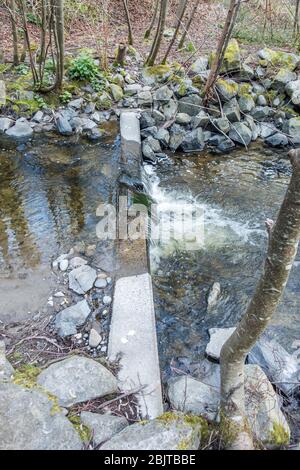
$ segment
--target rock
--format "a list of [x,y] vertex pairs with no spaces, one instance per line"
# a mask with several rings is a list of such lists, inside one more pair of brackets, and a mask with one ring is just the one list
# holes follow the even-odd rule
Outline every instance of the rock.
[[264,95],[259,95],[257,98],[257,105],[261,107],[267,106],[267,101]]
[[32,120],[37,123],[39,123],[43,120],[44,114],[42,111],[37,111],[33,117]]
[[84,259],[80,257],[75,257],[70,260],[69,264],[72,269],[74,269],[87,264],[87,260]]
[[112,101],[108,93],[107,92],[103,92],[98,99],[98,103],[97,103],[101,110],[102,109],[111,109],[112,105]]
[[101,414],[83,411],[80,416],[81,422],[93,431],[93,440],[96,446],[106,441],[124,429],[128,424],[127,420],[123,417],[114,416],[109,414]]
[[144,140],[143,144],[145,144],[147,143],[153,151],[154,153],[161,152],[161,147],[159,141],[151,136],[149,136]]
[[205,146],[203,135],[203,132],[201,128],[197,128],[193,130],[186,133],[183,140],[181,144],[181,147],[184,152],[199,151],[203,150]]
[[297,78],[297,74],[285,68],[283,68],[279,70],[279,71],[276,75],[273,80],[273,88],[279,90],[284,90],[286,85],[290,82],[295,81]]
[[220,297],[221,293],[221,286],[219,282],[214,282],[212,286],[209,291],[207,298],[207,307],[208,311],[212,309],[217,303]]
[[230,123],[227,118],[218,118],[212,120],[212,123],[215,129],[219,130],[221,132],[226,134],[229,132],[230,128]]
[[84,99],[83,98],[79,98],[74,100],[73,100],[68,103],[68,107],[75,108],[77,110],[78,110],[82,107],[84,103]]
[[63,259],[65,260],[60,261],[59,265],[59,269],[64,272],[65,271],[68,269],[69,263],[68,259]]
[[277,130],[275,126],[272,123],[268,122],[260,122],[259,125],[259,136],[264,139],[269,137],[277,132]]
[[73,134],[73,130],[69,122],[65,117],[61,116],[60,115],[57,119],[56,124],[58,132],[62,135],[68,136]]
[[179,124],[185,125],[190,123],[192,118],[188,114],[184,113],[178,113],[176,116],[176,120],[175,122]]
[[199,57],[191,66],[190,70],[196,74],[198,74],[208,69],[208,58],[206,57]]
[[171,89],[166,85],[164,85],[156,90],[154,94],[154,99],[155,101],[159,101],[165,103],[166,103],[173,97],[173,93]]
[[218,413],[218,406],[220,398],[220,394],[219,389],[188,376],[180,376],[169,379],[168,384],[168,396],[173,409],[186,413],[190,413],[202,416],[211,421],[216,420]]
[[14,369],[10,363],[6,358],[5,353],[5,345],[4,341],[0,341],[0,383],[3,382],[9,382],[12,380],[14,373]]
[[8,130],[13,124],[13,120],[9,118],[5,117],[0,117],[0,132],[4,132]]
[[147,111],[143,112],[142,111],[140,118],[140,125],[141,129],[147,128],[155,126],[156,123],[154,118],[152,117],[151,112]]
[[90,116],[90,117],[92,121],[93,121],[99,124],[100,123],[106,122],[107,120],[105,116],[102,112],[96,111]]
[[227,119],[231,122],[239,122],[241,119],[240,111],[238,103],[236,99],[235,98],[231,100],[231,101],[224,104],[223,111]]
[[123,75],[120,73],[115,73],[111,78],[111,83],[115,84],[121,87],[121,89],[124,85],[125,81]]
[[286,94],[290,97],[292,97],[293,93],[296,91],[300,90],[300,79],[297,80],[293,81],[292,81],[286,84],[285,89]]
[[152,126],[152,127],[145,128],[141,130],[141,137],[145,139],[150,136],[152,136],[154,139],[158,129],[156,126]]
[[231,328],[213,328],[209,329],[210,340],[207,346],[205,351],[208,357],[210,357],[215,360],[219,360],[220,358],[220,353],[222,348],[224,344],[236,329],[235,327]]
[[4,80],[0,80],[0,107],[4,106],[6,103],[6,88]]
[[89,339],[89,346],[92,348],[96,348],[100,343],[102,339],[101,335],[94,329],[93,328],[90,330]]
[[252,67],[245,63],[243,63],[239,72],[239,77],[241,80],[248,81],[252,80],[255,76],[255,73]]
[[138,92],[138,105],[140,106],[144,106],[148,107],[151,106],[153,101],[151,92],[149,91],[142,91]]
[[265,141],[269,146],[274,147],[281,147],[288,146],[289,144],[289,142],[287,136],[283,134],[278,132],[278,133],[272,135],[267,138],[266,139]]
[[75,131],[76,129],[76,132],[87,131],[94,129],[97,125],[95,122],[90,119],[82,117],[74,117],[70,122],[70,124]]
[[181,98],[178,102],[178,112],[187,114],[191,116],[195,116],[199,113],[199,109],[202,104],[202,100],[200,96],[196,94],[191,94],[191,95]]
[[230,139],[225,137],[226,136],[220,136],[221,138],[217,146],[217,152],[222,153],[226,153],[233,149],[235,146],[235,144]]
[[[96,109],[96,104],[92,102],[89,102],[85,108],[84,112],[87,114],[93,114],[91,113],[99,114],[101,114],[95,111]],[[91,115],[91,119],[93,119],[92,117]]]
[[216,83],[216,86],[217,90],[220,94],[222,99],[226,101],[230,101],[233,98],[238,94],[238,84],[234,81],[230,79],[227,79],[227,80],[219,78]]
[[208,125],[211,119],[210,118],[209,114],[203,111],[200,111],[197,115],[193,117],[191,123],[193,128],[201,127],[204,128]]
[[25,140],[31,137],[33,133],[33,132],[32,128],[27,120],[22,120],[18,119],[14,125],[6,130],[6,134],[11,137],[15,139]]
[[132,96],[137,95],[138,92],[142,91],[142,85],[141,85],[137,83],[135,83],[131,84],[125,85],[124,90],[125,94],[129,96]]
[[273,109],[268,106],[256,106],[251,112],[251,116],[258,121],[264,120],[265,119],[274,114]]
[[147,160],[154,162],[156,161],[156,158],[155,153],[147,140],[146,140],[142,142],[142,151],[143,157]]
[[245,118],[245,122],[251,131],[252,135],[252,141],[256,140],[257,139],[259,134],[258,131],[258,127],[254,121],[253,117],[248,115]]
[[106,279],[98,278],[97,280],[96,278],[95,284],[94,284],[96,288],[101,288],[101,289],[106,287],[107,286],[107,282]]
[[201,431],[201,424],[191,424],[179,415],[168,413],[167,417],[164,421],[164,416],[145,423],[137,423],[127,427],[104,444],[100,450],[191,450],[195,450],[199,448]]
[[96,272],[94,269],[87,265],[84,265],[72,270],[69,274],[69,288],[75,292],[79,294],[84,294],[92,288],[97,277]]
[[291,355],[275,340],[271,338],[270,334],[264,333],[259,339],[248,355],[248,362],[251,364],[259,364],[269,379],[274,384],[287,395],[291,395],[295,390],[300,388],[299,382],[300,376],[300,366],[296,357]]
[[73,356],[53,364],[41,372],[37,379],[38,385],[57,397],[60,406],[69,407],[75,404],[117,392],[117,381],[113,374],[102,365],[91,359],[79,356]]
[[167,81],[170,77],[172,73],[172,70],[170,66],[166,65],[158,65],[149,67],[143,69],[142,76],[143,81],[146,85],[150,85],[151,86],[157,83],[159,83]]
[[300,63],[300,57],[295,54],[282,51],[274,51],[268,48],[265,48],[258,51],[258,55],[260,59],[261,59],[267,64],[284,67],[290,70],[295,70]]
[[172,151],[176,151],[181,145],[184,139],[186,132],[186,131],[183,127],[178,124],[173,124],[170,129],[170,136],[169,147]]
[[285,125],[287,134],[290,136],[290,137],[293,144],[300,144],[300,117],[296,117],[288,120],[286,126]]
[[235,142],[236,142],[242,145],[247,146],[249,145],[252,139],[252,132],[244,123],[238,122],[232,124],[231,130],[229,132],[229,138]]
[[155,137],[164,147],[168,147],[170,139],[170,135],[167,129],[161,128],[160,128],[156,134]]
[[160,108],[162,111],[164,115],[164,120],[170,120],[174,118],[177,112],[178,108],[178,103],[174,99],[170,99],[168,103],[164,105]]
[[112,298],[110,296],[106,295],[103,297],[103,304],[106,305],[110,305],[112,301]]
[[118,84],[111,83],[110,86],[111,93],[115,101],[119,101],[123,99],[124,94],[122,89],[121,86],[117,85]]
[[230,39],[229,43],[225,52],[224,57],[222,68],[222,71],[226,71],[227,72],[240,70],[241,66],[241,61],[240,50],[239,45],[236,39]]
[[155,109],[153,109],[152,114],[153,119],[155,120],[155,124],[157,125],[161,125],[165,120],[165,117],[163,113]]
[[55,327],[58,331],[58,334],[63,337],[71,335],[76,334],[77,330],[77,327],[84,325],[91,311],[88,304],[86,300],[83,300],[69,307],[68,307],[60,312],[56,315],[55,323]]
[[238,102],[240,109],[243,113],[249,113],[254,109],[255,105],[255,103],[251,95],[244,95],[239,98]]
[[70,422],[61,412],[53,412],[53,401],[49,400],[46,394],[34,389],[26,389],[14,384],[0,384],[0,421],[3,425],[0,428],[0,450],[79,450],[83,447],[79,436]]

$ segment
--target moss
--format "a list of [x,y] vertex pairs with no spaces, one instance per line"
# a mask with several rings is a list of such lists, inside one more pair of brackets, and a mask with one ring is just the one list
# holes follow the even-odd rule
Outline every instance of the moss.
[[226,80],[219,78],[217,82],[217,86],[218,85],[231,95],[237,94],[238,92],[238,84],[234,82],[230,82]]
[[191,447],[191,439],[182,439],[179,443],[177,447],[177,450],[189,450]]
[[264,49],[267,58],[259,62],[263,66],[271,65],[275,67],[284,67],[289,70],[294,70],[297,64],[294,59],[292,54],[282,51],[275,51],[271,49],[267,48]]
[[253,97],[251,96],[252,86],[249,84],[245,83],[239,86],[238,96],[239,95],[241,97]]
[[[228,45],[225,53],[224,56],[223,64],[221,68],[221,72],[224,72],[239,69],[240,67],[240,50],[239,45],[236,39],[231,39],[231,40]],[[211,52],[209,59],[209,65],[211,66],[213,62],[215,57],[215,53]]]
[[41,369],[36,366],[29,364],[25,364],[15,371],[13,382],[14,384],[22,386],[29,389],[37,387],[37,378],[40,373],[41,373]]
[[89,442],[91,439],[92,435],[92,431],[88,427],[81,423],[80,417],[78,415],[72,414],[67,416],[69,420],[72,424],[75,429],[78,433],[80,437],[83,442]]
[[150,67],[146,67],[145,71],[147,75],[152,76],[163,76],[168,73],[172,71],[170,66],[165,64],[161,64],[161,65],[152,66]]
[[273,429],[271,433],[270,440],[270,444],[273,444],[277,446],[284,446],[289,444],[290,437],[288,432],[286,430],[283,425],[277,422],[273,422]]

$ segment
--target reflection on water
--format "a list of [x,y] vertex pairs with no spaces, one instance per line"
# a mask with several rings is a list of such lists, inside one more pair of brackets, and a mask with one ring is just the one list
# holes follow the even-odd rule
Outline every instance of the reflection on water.
[[[173,205],[184,200],[201,206],[204,211],[204,246],[195,251],[185,251],[180,244],[168,246],[153,244],[150,251],[154,278],[154,292],[162,367],[167,374],[171,360],[179,365],[181,361],[195,362],[202,358],[208,339],[207,328],[235,325],[244,311],[252,294],[261,271],[267,244],[267,238],[264,226],[266,218],[275,218],[285,193],[291,171],[289,162],[284,154],[270,154],[269,150],[253,148],[249,151],[239,150],[228,156],[214,156],[206,154],[191,157],[173,156],[168,163],[161,163],[154,171],[150,171],[150,195],[158,204]],[[299,339],[300,323],[299,313],[300,271],[300,263],[295,263],[287,289],[272,325],[274,336],[289,350],[294,339]],[[207,311],[207,296],[210,288],[215,281],[221,282],[222,290],[220,301],[212,310]]]
[[0,277],[8,277],[27,268],[34,268],[47,263],[51,257],[68,249],[76,240],[84,238],[88,243],[96,243],[95,227],[97,222],[96,209],[99,203],[111,201],[117,174],[117,158],[114,146],[109,143],[94,145],[81,143],[71,144],[67,142],[53,139],[52,141],[41,140],[19,152],[15,150],[0,150]]

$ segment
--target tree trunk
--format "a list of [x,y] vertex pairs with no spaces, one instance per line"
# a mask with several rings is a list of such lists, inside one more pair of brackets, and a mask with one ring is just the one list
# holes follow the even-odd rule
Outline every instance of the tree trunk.
[[15,66],[19,64],[18,42],[17,26],[16,21],[16,7],[15,0],[11,0],[10,5],[10,11],[12,32],[13,46],[13,63]]
[[123,0],[123,3],[125,11],[126,18],[128,29],[128,44],[132,46],[133,44],[133,38],[131,22],[130,15],[128,7],[128,0]]
[[57,61],[56,65],[57,67],[56,74],[56,78],[55,89],[61,89],[63,81],[64,73],[64,0],[53,0],[53,7],[54,11],[53,15],[54,23],[54,35],[56,44],[57,52]]
[[144,39],[148,39],[150,36],[155,23],[158,11],[159,5],[159,0],[156,0],[155,6],[153,14],[150,25],[149,26],[145,33],[144,38]]
[[165,64],[173,46],[179,31],[182,21],[184,15],[187,7],[187,0],[183,0],[183,3],[182,1],[180,7],[180,12],[178,18],[176,28],[167,50],[163,59],[162,63]]
[[196,0],[195,3],[194,7],[188,20],[187,24],[184,29],[184,31],[181,37],[178,47],[179,50],[182,49],[185,41],[186,37],[191,25],[194,18],[196,12],[200,3],[200,0]]
[[222,34],[218,43],[217,50],[214,58],[209,76],[205,86],[204,95],[204,103],[208,104],[207,103],[211,91],[217,79],[223,61],[227,46],[231,36],[232,32],[237,16],[241,2],[241,0],[231,0]]
[[299,16],[300,4],[300,0],[296,0],[295,14],[294,21],[294,34],[296,38],[299,33]]
[[273,229],[269,227],[269,244],[263,273],[257,286],[253,297],[245,313],[235,331],[223,346],[220,359],[221,367],[221,416],[227,428],[231,425],[237,435],[240,431],[245,432],[244,365],[246,356],[254,345],[269,323],[284,292],[297,250],[300,236],[300,150],[292,150],[289,154],[293,169],[291,180],[284,200],[280,209],[276,224]]
[[156,58],[158,54],[164,30],[167,10],[168,2],[168,0],[161,0],[161,2],[159,20],[156,33],[151,49],[150,53],[146,62],[146,65],[151,66],[153,66],[155,62]]
[[126,53],[126,45],[122,43],[120,43],[118,47],[118,49],[115,63],[117,64],[115,65],[119,65],[123,67],[124,65]]

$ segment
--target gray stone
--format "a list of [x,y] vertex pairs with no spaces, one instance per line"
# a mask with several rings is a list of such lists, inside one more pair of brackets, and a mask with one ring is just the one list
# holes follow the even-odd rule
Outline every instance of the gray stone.
[[186,132],[186,131],[183,127],[178,124],[173,124],[171,128],[170,129],[170,137],[169,146],[172,151],[176,151],[181,145],[184,139]]
[[281,133],[277,132],[277,133],[272,135],[265,139],[265,141],[269,146],[274,147],[284,147],[289,145],[289,142],[287,136]]
[[273,83],[273,88],[279,90],[284,90],[285,86],[290,82],[295,81],[297,78],[297,74],[285,68],[281,68],[274,78]]
[[195,116],[199,113],[200,107],[202,104],[202,100],[200,96],[196,94],[191,94],[191,95],[181,98],[178,102],[178,112],[181,113],[185,113],[191,116]]
[[87,264],[87,260],[84,259],[80,257],[74,256],[76,257],[71,258],[69,264],[72,269],[74,269]]
[[157,125],[161,125],[165,120],[165,117],[163,113],[155,109],[153,109],[152,114],[153,119],[155,120],[155,124]]
[[293,144],[300,144],[300,117],[296,117],[288,120],[286,127],[286,131],[288,135],[289,135],[291,139]]
[[74,129],[78,132],[91,130],[97,126],[97,124],[92,120],[88,118],[82,117],[74,117],[70,122],[71,125],[73,129]]
[[161,147],[159,141],[151,136],[150,136],[146,138],[143,143],[147,143],[150,146],[154,153],[161,152]]
[[293,81],[292,81],[286,84],[285,89],[286,94],[290,97],[292,97],[293,93],[300,90],[300,79],[297,80]]
[[64,272],[65,271],[68,269],[69,263],[68,259],[63,259],[65,260],[60,261],[59,265],[59,269]]
[[217,146],[217,152],[224,153],[226,153],[233,149],[235,146],[235,144],[230,139],[225,137],[226,136],[220,136],[221,138]]
[[101,335],[93,328],[90,330],[89,339],[89,346],[92,348],[96,348],[100,343],[102,339]]
[[0,383],[3,382],[9,382],[12,380],[14,373],[14,369],[10,363],[6,358],[5,353],[5,345],[4,341],[0,341]]
[[147,140],[146,140],[142,142],[142,151],[143,157],[147,160],[149,160],[155,162],[156,160],[155,152],[153,150],[151,146]]
[[259,136],[264,139],[269,137],[277,132],[277,130],[275,126],[272,123],[268,122],[260,122],[258,128],[259,126]]
[[291,70],[294,70],[300,63],[300,56],[292,53],[288,53],[283,51],[277,52],[279,51],[274,51],[268,48],[265,48],[258,51],[258,57],[262,59],[268,63],[272,65],[278,66],[285,66]]
[[238,94],[238,84],[234,81],[230,79],[224,80],[226,79],[218,79],[216,83],[216,87],[222,99],[226,101],[230,101],[233,98]]
[[117,85],[118,84],[111,83],[110,86],[111,93],[115,101],[120,101],[123,97],[124,94],[122,89],[121,86]]
[[53,412],[53,401],[49,400],[46,394],[34,389],[26,389],[14,384],[0,384],[0,421],[2,424],[0,427],[0,450],[81,450],[82,444],[79,436],[70,422],[61,412]]
[[[98,114],[95,112],[96,106],[96,104],[92,102],[89,102],[85,108],[84,112],[87,114],[93,114],[91,113]],[[91,118],[93,119],[92,116]]]
[[151,112],[147,111],[143,112],[142,111],[140,118],[140,125],[141,129],[147,128],[155,126],[156,123],[154,118],[152,117]]
[[193,117],[191,123],[193,128],[201,127],[205,128],[209,123],[210,122],[210,118],[209,114],[204,111],[200,111],[197,115]]
[[231,129],[229,133],[229,138],[235,142],[236,142],[242,145],[247,146],[249,145],[252,139],[252,133],[250,129],[243,123],[239,122],[235,122],[237,123],[233,123]]
[[163,113],[165,118],[164,120],[170,120],[174,118],[178,109],[178,104],[176,100],[172,99],[166,104],[164,105],[159,109],[161,109]]
[[272,339],[269,333],[264,333],[259,339],[248,355],[248,362],[251,364],[259,364],[267,376],[270,381],[286,394],[289,395],[300,388],[300,365],[295,356],[289,354],[276,340]]
[[183,140],[181,144],[181,147],[184,152],[198,151],[202,151],[203,150],[205,145],[203,136],[203,132],[201,128],[197,128],[193,130],[186,133]]
[[4,80],[0,80],[0,107],[5,105],[6,103],[6,86]]
[[259,95],[257,98],[257,105],[260,106],[267,106],[267,101],[264,95]]
[[214,282],[212,286],[209,291],[207,298],[207,310],[209,311],[213,308],[215,307],[219,300],[221,293],[221,286],[219,282]]
[[97,275],[94,269],[87,265],[84,265],[72,270],[69,274],[69,288],[75,292],[79,294],[84,294],[92,288],[96,279]]
[[100,123],[106,122],[107,120],[103,112],[95,111],[90,117],[92,121],[93,121],[99,124]]
[[239,73],[239,77],[241,80],[248,81],[252,80],[255,76],[255,74],[254,69],[247,64],[245,63],[244,62],[241,66],[240,72]]
[[57,119],[56,124],[58,132],[62,135],[68,136],[73,134],[73,130],[69,122],[65,117],[61,116],[60,115]]
[[156,134],[155,137],[164,147],[168,147],[170,139],[170,135],[168,130],[163,128],[160,128]]
[[220,117],[222,118],[217,118],[212,120],[212,122],[214,129],[216,129],[226,134],[229,132],[230,128],[230,123],[228,119],[226,118],[224,118]]
[[150,126],[152,127],[148,127],[141,130],[141,136],[142,138],[146,138],[150,136],[155,137],[157,133],[157,126]]
[[103,304],[106,305],[110,305],[112,301],[112,298],[110,296],[106,295],[103,297]]
[[252,83],[253,91],[256,95],[262,95],[265,91],[265,89],[263,85],[262,85],[258,82],[254,82]]
[[185,450],[198,450],[200,443],[201,425],[192,425],[188,423],[182,418],[174,413],[174,420],[168,419],[167,422],[159,418],[142,424],[138,423],[127,427],[103,445],[100,450],[178,450],[182,449],[184,443]]
[[96,288],[101,288],[101,289],[106,287],[107,286],[107,282],[106,279],[102,278],[98,278],[97,280],[96,278],[95,284],[94,284]]
[[191,71],[197,74],[198,74],[208,69],[208,58],[206,57],[199,57],[191,66]]
[[164,85],[156,90],[154,94],[154,99],[155,101],[159,101],[165,103],[166,103],[173,97],[173,93],[171,89],[166,85]]
[[82,300],[74,305],[70,306],[60,312],[56,315],[55,323],[55,327],[58,331],[59,335],[63,337],[75,334],[77,331],[77,327],[84,325],[91,311],[88,304],[86,300]]
[[240,109],[243,113],[247,113],[251,112],[254,108],[255,107],[255,103],[251,95],[247,96],[241,96],[238,101],[238,102]]
[[131,84],[125,85],[124,90],[125,94],[129,96],[133,96],[135,95],[142,90],[142,85],[141,85],[137,83],[135,83]]
[[114,416],[109,414],[101,414],[89,412],[81,412],[80,418],[82,423],[93,431],[93,440],[96,446],[106,441],[124,429],[128,424],[127,420],[123,417]]
[[239,106],[237,101],[235,98],[231,100],[231,101],[224,104],[223,111],[227,119],[231,122],[237,122],[241,120],[241,118]]
[[192,118],[188,114],[184,113],[178,113],[176,116],[176,120],[175,122],[179,124],[185,125],[190,123]]
[[222,348],[224,344],[236,329],[235,327],[231,328],[213,328],[209,329],[210,340],[206,347],[205,351],[208,357],[210,357],[215,360],[219,360],[220,358],[220,353]]
[[27,120],[17,120],[14,126],[10,127],[6,130],[6,134],[13,138],[23,140],[23,139],[27,139],[31,137],[33,133],[32,127],[30,125]]
[[35,122],[39,123],[43,120],[44,114],[42,111],[37,111],[33,117],[32,120]]
[[255,122],[252,116],[248,115],[246,115],[245,119],[245,123],[247,123],[247,125],[251,131],[252,133],[252,139],[253,141],[257,139],[259,135],[259,132],[258,127]]
[[57,397],[60,406],[69,407],[75,404],[117,392],[117,383],[116,379],[111,372],[98,362],[91,359],[79,356],[73,356],[53,364],[41,372],[37,379],[37,383],[46,390]]
[[0,132],[4,132],[8,130],[13,124],[13,120],[9,118],[5,117],[0,117]]
[[75,108],[77,110],[78,110],[82,107],[84,102],[83,98],[80,98],[73,100],[68,103],[68,107]]
[[138,105],[140,106],[144,106],[148,107],[152,105],[153,100],[152,95],[150,91],[142,91],[138,92]]

